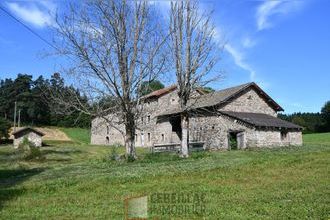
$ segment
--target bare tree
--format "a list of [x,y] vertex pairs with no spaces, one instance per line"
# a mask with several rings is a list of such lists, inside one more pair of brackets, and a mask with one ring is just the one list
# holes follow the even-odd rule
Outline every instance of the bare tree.
[[181,1],[171,2],[170,19],[170,37],[171,41],[173,62],[174,62],[179,100],[181,111],[181,125],[182,129],[181,150],[181,157],[188,157],[189,125],[189,109],[193,107],[188,103],[194,88],[205,85],[213,79],[220,76],[214,71],[211,78],[209,73],[217,62],[219,57],[216,53],[217,44],[215,44],[214,37],[215,31],[214,26],[211,22],[210,13],[205,13],[201,12],[198,3],[195,1],[186,0],[188,1]]
[[57,54],[69,56],[72,68],[63,68],[67,74],[73,77],[74,82],[84,96],[88,98],[89,102],[82,102],[75,96],[76,92],[54,95],[55,101],[63,106],[63,110],[68,109],[74,109],[94,117],[102,118],[111,126],[119,130],[124,136],[127,156],[136,158],[135,143],[134,139],[137,119],[141,110],[139,91],[142,82],[151,81],[159,75],[165,66],[166,58],[163,48],[166,38],[162,33],[162,27],[158,25],[153,8],[145,1],[94,0],[73,5],[71,4],[63,14],[57,16],[56,35],[54,41],[58,49]]

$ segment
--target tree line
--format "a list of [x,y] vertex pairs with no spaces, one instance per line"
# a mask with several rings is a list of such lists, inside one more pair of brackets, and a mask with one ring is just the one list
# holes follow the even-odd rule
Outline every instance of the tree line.
[[330,132],[330,101],[327,101],[321,109],[320,114],[319,112],[315,113],[301,113],[301,112],[290,114],[279,114],[278,116],[283,119],[291,122],[301,126],[304,128],[302,133],[311,133],[326,132]]
[[82,102],[87,102],[87,98],[80,94],[79,90],[64,84],[64,80],[59,73],[54,73],[49,79],[45,79],[42,75],[37,78],[34,81],[32,75],[24,74],[18,74],[16,79],[7,78],[0,81],[0,117],[3,125],[7,120],[7,127],[8,123],[13,127],[15,102],[17,106],[17,121],[19,115],[21,126],[51,126],[74,127],[83,127],[85,128],[90,127],[91,118],[87,115],[71,108],[71,114],[63,114],[60,110],[62,107],[50,99],[51,95],[60,91],[74,91]]

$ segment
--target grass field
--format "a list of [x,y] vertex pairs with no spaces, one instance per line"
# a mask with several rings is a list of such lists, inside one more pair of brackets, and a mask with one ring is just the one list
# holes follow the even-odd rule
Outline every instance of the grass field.
[[60,128],[60,130],[67,134],[68,137],[73,141],[80,144],[89,144],[90,142],[90,130],[85,129],[81,128]]
[[[174,154],[151,154],[146,150],[138,149],[139,160],[134,162],[115,161],[109,160],[114,153],[112,148],[104,146],[88,146],[87,130],[63,129],[74,142],[48,142],[49,145],[41,149],[45,159],[41,161],[26,161],[18,160],[16,154],[11,146],[0,146],[0,219],[124,219],[124,198],[143,195],[151,195],[155,193],[199,193],[204,195],[206,212],[202,216],[190,215],[186,216],[176,215],[171,216],[165,215],[158,219],[305,219],[330,219],[330,175],[329,171],[330,159],[330,133],[324,134],[312,134],[304,136],[304,146],[272,149],[217,152],[194,152],[189,159],[180,159]],[[125,150],[120,148],[117,152],[121,153]]]

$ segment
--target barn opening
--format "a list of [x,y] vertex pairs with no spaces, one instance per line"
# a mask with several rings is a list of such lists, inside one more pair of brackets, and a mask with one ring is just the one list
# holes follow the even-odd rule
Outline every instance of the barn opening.
[[244,132],[242,131],[229,131],[228,138],[228,146],[230,150],[235,150],[239,149],[244,148]]
[[237,132],[229,132],[229,149],[232,150],[236,150],[238,149],[237,144]]
[[172,132],[175,132],[181,141],[182,136],[181,121],[181,120],[180,116],[174,116],[176,117],[171,117],[169,120],[170,123],[172,127]]

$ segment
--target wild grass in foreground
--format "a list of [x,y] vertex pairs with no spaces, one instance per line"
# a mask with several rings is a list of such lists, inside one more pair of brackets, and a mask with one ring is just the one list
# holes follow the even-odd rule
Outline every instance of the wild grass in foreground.
[[[58,143],[42,148],[42,152],[45,159],[41,161],[21,161],[17,159],[11,146],[0,147],[0,219],[82,219],[124,219],[124,199],[131,196],[150,195],[156,193],[200,193],[205,195],[205,201],[206,213],[203,219],[329,219],[330,192],[329,183],[330,134],[326,134],[319,139],[312,136],[305,137],[306,145],[299,147],[292,147],[271,149],[217,152],[194,152],[189,159],[181,159],[173,154],[151,154],[145,149],[138,149],[139,160],[129,163],[121,160],[117,161],[110,159],[114,152],[110,147],[100,146],[78,145],[71,143]],[[201,219],[201,216],[171,216],[165,215],[160,219]],[[120,148],[115,151],[119,154],[124,152],[124,148]]]

